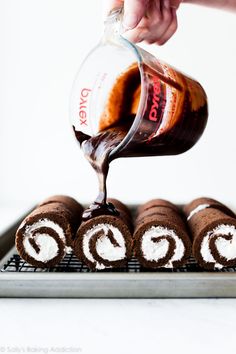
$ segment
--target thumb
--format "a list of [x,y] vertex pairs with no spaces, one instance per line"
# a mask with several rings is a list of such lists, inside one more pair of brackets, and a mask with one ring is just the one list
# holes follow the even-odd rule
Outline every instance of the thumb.
[[124,3],[124,18],[123,23],[124,27],[128,30],[130,30],[136,27],[145,15],[147,8],[147,6],[148,0],[125,0]]

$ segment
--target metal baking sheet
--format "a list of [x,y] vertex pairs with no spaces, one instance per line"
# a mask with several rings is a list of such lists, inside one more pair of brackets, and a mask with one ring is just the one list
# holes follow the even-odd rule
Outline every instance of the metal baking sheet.
[[229,298],[236,297],[236,268],[230,268],[214,271],[202,271],[192,257],[186,265],[174,270],[157,270],[153,271],[142,269],[136,259],[132,259],[128,262],[126,267],[121,269],[92,272],[72,254],[67,254],[62,262],[54,268],[46,269],[37,268],[29,265],[19,257],[14,246],[14,242],[15,232],[19,224],[18,221],[5,233],[0,238],[0,297],[12,297],[63,298],[197,298],[201,297],[208,298],[222,297]]

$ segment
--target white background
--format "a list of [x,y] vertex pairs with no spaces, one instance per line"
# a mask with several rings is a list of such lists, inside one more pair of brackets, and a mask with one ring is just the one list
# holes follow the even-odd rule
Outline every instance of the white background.
[[[62,353],[89,354],[190,354],[234,354],[236,350],[235,335],[235,322],[236,318],[235,305],[235,299],[142,299],[116,299],[89,299],[1,299],[0,306],[1,319],[0,324],[1,335],[0,344],[0,351],[4,353],[47,354]],[[58,348],[57,352],[52,350],[50,348]]]
[[[97,178],[88,163],[84,159],[75,140],[70,126],[68,113],[70,91],[75,76],[81,62],[87,53],[98,41],[102,32],[102,2],[97,0],[0,0],[0,118],[0,203],[6,208],[12,205],[29,205],[55,193],[63,193],[71,195],[83,202],[91,202],[97,193]],[[185,202],[202,195],[211,196],[236,207],[236,193],[235,189],[236,173],[235,140],[236,118],[235,98],[236,56],[236,16],[230,13],[189,5],[183,5],[179,11],[179,29],[175,36],[163,47],[152,46],[148,49],[164,60],[199,80],[208,94],[210,112],[208,125],[204,135],[196,146],[188,152],[180,156],[131,159],[120,159],[112,162],[108,184],[109,195],[130,203],[141,202],[154,197],[163,197],[175,202]]]
[[[95,176],[89,165],[85,162],[73,137],[68,117],[69,97],[73,79],[84,56],[97,42],[102,31],[101,4],[100,0],[0,0],[0,200],[0,228],[13,217],[13,211],[20,216],[21,210],[45,197],[55,193],[65,193],[76,197],[82,201],[90,202],[95,197],[97,189]],[[83,354],[138,353],[178,352],[185,353],[195,353],[204,352],[217,354],[222,352],[235,353],[235,300],[91,300],[1,299],[0,304],[0,350],[20,352],[30,346],[40,353],[44,347],[80,347]],[[235,101],[236,15],[184,5],[179,12],[179,30],[173,39],[162,48],[149,48],[160,58],[179,68],[199,80],[205,88],[209,96],[210,116],[206,132],[196,147],[182,156],[157,158],[118,160],[112,163],[109,180],[109,194],[117,197],[126,202],[140,202],[152,197],[164,197],[176,202],[184,202],[201,195],[210,195],[236,207],[235,179],[236,175],[235,160]]]

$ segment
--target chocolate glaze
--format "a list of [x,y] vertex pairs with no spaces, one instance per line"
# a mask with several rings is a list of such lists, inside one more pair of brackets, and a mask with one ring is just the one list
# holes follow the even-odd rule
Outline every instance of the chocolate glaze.
[[107,192],[106,183],[109,167],[111,161],[110,154],[113,149],[119,145],[126,135],[130,125],[124,125],[112,128],[100,133],[97,135],[87,140],[82,142],[81,146],[85,156],[95,171],[97,175],[99,183],[99,193],[94,203],[91,204],[88,209],[85,210],[82,217],[84,221],[96,216],[103,215],[119,215],[119,213],[116,209],[112,203],[106,203],[107,196]]
[[[92,137],[74,129],[74,131],[83,151],[85,156],[92,166],[98,176],[99,184],[99,194],[95,201],[83,214],[83,220],[87,220],[95,216],[105,214],[116,215],[119,213],[112,204],[106,202],[107,194],[106,183],[110,162],[115,159],[121,157],[131,157],[173,155],[183,153],[192,147],[200,137],[205,128],[208,114],[206,97],[199,105],[196,96],[190,97],[189,86],[191,83],[191,79],[187,82],[181,75],[181,84],[148,67],[145,68],[148,82],[148,93],[145,114],[141,117],[135,116],[134,107],[137,107],[138,79],[141,86],[140,73],[132,66],[128,69],[126,74],[136,76],[133,80],[125,78],[124,75],[119,78],[111,91],[111,95],[108,99],[107,106],[101,118],[101,126],[105,127],[109,127]],[[180,110],[180,114],[175,114],[173,119],[168,121],[163,130],[161,129],[166,101],[166,94],[167,86],[170,86],[177,90],[180,104],[176,108]],[[150,77],[155,77],[160,79],[160,91],[158,95],[157,116],[156,120],[150,119],[150,110],[153,106],[154,92],[155,92],[154,81],[150,84]],[[132,138],[122,148],[117,148],[126,136],[129,131],[132,133]],[[134,118],[139,121],[139,125],[138,129],[132,125]],[[117,121],[117,111],[122,113]],[[114,114],[114,123],[112,123],[112,114]],[[196,103],[193,110],[194,99],[196,99]],[[195,90],[201,89],[200,84]],[[120,93],[124,90],[123,98]],[[134,87],[132,92],[132,82]],[[182,101],[180,97],[185,97]]]
[[102,202],[98,203],[100,202],[95,201],[85,210],[82,216],[83,221],[85,221],[97,216],[104,215],[110,215],[119,216],[120,214],[113,204],[112,203]]
[[80,131],[76,131],[75,127],[73,126],[74,133],[80,145],[81,146],[83,142],[84,141],[85,141],[91,138],[91,136],[84,133]]

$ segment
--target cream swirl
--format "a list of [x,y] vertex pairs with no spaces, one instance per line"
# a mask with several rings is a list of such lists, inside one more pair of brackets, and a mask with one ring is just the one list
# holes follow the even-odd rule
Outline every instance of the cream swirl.
[[[52,221],[46,218],[42,218],[36,222],[31,225],[27,225],[25,228],[23,238],[23,245],[26,253],[31,257],[36,260],[44,263],[48,262],[57,256],[59,252],[59,247],[57,241],[52,235],[57,234],[64,244],[65,245],[64,249],[64,253],[66,253],[66,240],[65,235],[63,229],[59,225]],[[24,226],[24,222],[21,226],[22,227]]]
[[183,242],[181,238],[177,235],[175,231],[166,227],[160,226],[152,226],[147,230],[145,231],[142,237],[141,243],[141,247],[143,255],[147,261],[160,263],[160,266],[167,268],[173,268],[173,262],[181,260],[184,256],[185,252],[185,247]]
[[234,225],[224,224],[220,224],[212,230],[207,232],[202,241],[201,246],[201,254],[204,261],[208,263],[214,263],[214,267],[219,269],[229,264],[234,260],[236,264],[236,228]]
[[85,256],[90,262],[94,263],[96,269],[103,269],[110,266],[108,264],[112,265],[113,262],[120,261],[126,257],[126,246],[124,238],[120,230],[116,227],[110,224],[106,223],[102,223],[94,226],[86,231],[83,238],[83,251]]

